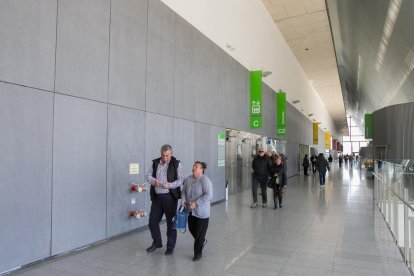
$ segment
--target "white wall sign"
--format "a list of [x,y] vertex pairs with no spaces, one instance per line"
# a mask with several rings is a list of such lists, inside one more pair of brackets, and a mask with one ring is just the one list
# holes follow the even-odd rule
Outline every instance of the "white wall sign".
[[130,175],[138,175],[139,173],[139,163],[130,163],[129,167],[129,171]]

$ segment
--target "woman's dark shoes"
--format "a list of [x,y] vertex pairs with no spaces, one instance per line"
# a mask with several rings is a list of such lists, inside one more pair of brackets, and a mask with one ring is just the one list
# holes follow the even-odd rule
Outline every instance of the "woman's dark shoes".
[[158,246],[152,245],[145,250],[149,253],[150,253],[154,251],[158,248],[160,248],[163,246]]
[[201,253],[200,255],[198,255],[194,256],[193,261],[199,261],[202,257]]

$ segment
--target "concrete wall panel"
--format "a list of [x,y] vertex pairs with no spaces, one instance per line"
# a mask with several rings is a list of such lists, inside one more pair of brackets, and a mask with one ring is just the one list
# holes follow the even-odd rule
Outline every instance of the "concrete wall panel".
[[173,145],[172,143],[174,155],[180,160],[183,166],[183,170],[185,177],[186,177],[192,174],[192,166],[195,160],[194,157],[195,132],[194,123],[195,122],[176,118],[174,119],[173,136]]
[[62,95],[56,95],[55,100],[53,159],[53,190],[52,213],[52,254],[58,254],[106,238],[106,159],[107,137],[107,108],[106,104],[99,103]]
[[1,220],[0,235],[0,273],[7,270],[50,256],[50,238],[52,171],[52,139],[53,117],[53,93],[43,92],[18,86],[0,83],[0,198],[0,216]]
[[2,0],[0,7],[0,36],[1,40],[0,47],[0,80],[32,87],[53,91],[54,87],[55,52],[56,36],[57,0],[34,0],[24,1]]
[[174,24],[175,14],[161,2],[157,0],[149,0],[148,15],[148,35],[147,58],[146,98],[146,110],[152,112],[165,115],[172,116],[173,112],[174,62]]
[[[107,168],[107,237],[117,235],[147,224],[147,217],[138,220],[129,218],[129,212],[133,210],[141,210],[146,208],[147,195],[149,191],[139,193],[130,191],[131,183],[143,184],[145,172],[145,158],[144,154],[145,150],[145,112],[121,107],[109,106],[108,115],[108,137]],[[129,167],[131,163],[139,163],[139,175],[130,175]]]
[[109,43],[110,0],[92,0],[88,1],[76,0],[59,0],[58,5],[57,50],[56,55],[56,91],[62,93],[99,101],[107,102],[108,96],[108,65]]
[[195,96],[195,121],[204,123],[211,124],[212,114],[212,107],[211,109],[212,97],[211,88],[213,87],[211,83],[213,73],[212,72],[212,62],[211,57],[213,49],[212,42],[199,32],[195,32],[195,43],[193,68],[192,77],[193,84]]
[[212,64],[212,83],[211,100],[212,120],[212,124],[218,126],[225,127],[225,114],[226,106],[225,97],[227,73],[226,64],[226,54],[222,49],[215,45],[213,45]]
[[240,115],[239,117],[238,111],[239,107],[236,106],[238,101],[237,97],[239,96],[238,94],[236,82],[242,81],[238,79],[238,70],[236,61],[230,57],[228,57],[226,67],[227,72],[225,82],[226,86],[225,91],[225,101],[226,105],[225,112],[225,125],[230,128],[234,129],[238,129],[239,123],[238,123]]
[[119,1],[111,1],[110,51],[109,74],[109,102],[115,104],[138,109],[145,110],[145,89],[147,38],[147,10],[148,0],[123,0]]
[[192,76],[193,72],[194,38],[194,28],[188,23],[180,17],[176,15],[175,20],[175,47],[174,62],[175,66],[174,71],[174,117],[190,120],[194,120],[195,104],[194,106],[195,93],[193,88],[194,84],[194,80]]

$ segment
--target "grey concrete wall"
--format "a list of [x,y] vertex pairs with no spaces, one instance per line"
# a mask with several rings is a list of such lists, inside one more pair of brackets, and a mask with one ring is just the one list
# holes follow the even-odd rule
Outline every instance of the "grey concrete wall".
[[[0,168],[1,177],[0,188],[0,244],[9,250],[0,250],[0,273],[7,270],[132,230],[148,223],[148,217],[138,220],[128,219],[128,211],[135,209],[144,209],[149,213],[149,192],[131,193],[128,188],[132,182],[142,183],[153,158],[159,157],[161,144],[172,144],[174,155],[183,163],[185,176],[190,175],[193,162],[197,160],[208,162],[206,173],[211,179],[214,189],[214,201],[225,199],[225,167],[218,167],[217,135],[229,128],[275,137],[275,92],[264,85],[264,128],[253,131],[249,129],[249,71],[158,0],[93,0],[85,2],[80,0],[32,0],[22,1],[0,0]],[[288,107],[288,136],[279,138],[289,140],[287,156],[296,154],[297,143],[310,144],[312,139],[295,129],[311,126],[294,108]],[[139,163],[140,173],[136,175],[129,175],[129,163]]]
[[164,115],[173,116],[173,110],[174,66],[174,35],[175,13],[158,0],[149,0],[148,5],[148,31],[147,54],[146,89],[146,110],[152,112]]
[[47,92],[25,87],[7,84],[0,82],[0,219],[1,223],[0,232],[0,272],[50,256],[50,241],[52,170],[53,105],[53,93]]
[[52,255],[59,254],[84,245],[104,239],[106,234],[106,166],[107,126],[107,104],[57,94],[55,97],[54,110],[53,163],[52,215]]
[[55,61],[56,33],[57,0],[18,1],[8,0],[0,1],[0,35],[1,39],[0,46],[0,80],[13,83],[46,90],[53,91],[54,87]]
[[110,0],[92,0],[88,1],[76,0],[59,0],[58,5],[57,34],[56,47],[55,92],[61,93],[98,101],[107,102],[108,98],[108,64],[109,42]]
[[[145,159],[145,134],[145,112],[137,110],[110,105],[108,112],[108,132],[107,165],[107,219],[106,224],[108,237],[122,233],[147,224],[148,222],[148,216],[138,220],[128,219],[129,211],[146,209],[149,200],[146,192],[137,193],[130,191],[131,184],[134,183],[140,184],[144,183]],[[130,163],[138,163],[140,172],[137,176],[128,174]]]
[[109,59],[109,103],[133,108],[145,111],[146,68],[147,50],[147,12],[148,4],[147,0],[120,0],[111,2],[110,46]]

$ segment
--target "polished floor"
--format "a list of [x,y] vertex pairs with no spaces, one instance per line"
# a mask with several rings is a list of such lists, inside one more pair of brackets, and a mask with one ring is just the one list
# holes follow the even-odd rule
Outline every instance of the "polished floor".
[[[356,168],[350,169],[346,167],[339,169],[336,164],[327,177],[326,188],[321,190],[316,175],[289,177],[283,208],[274,210],[272,203],[266,208],[259,207],[251,209],[251,191],[247,190],[237,195],[231,195],[228,201],[213,206],[207,237],[208,241],[201,260],[197,262],[192,261],[193,239],[189,233],[178,233],[177,245],[173,256],[164,256],[165,247],[152,253],[146,253],[145,249],[151,244],[150,234],[148,230],[135,233],[110,241],[86,250],[39,264],[14,273],[18,275],[165,275],[261,275],[411,275],[404,262],[378,210],[373,204],[372,180],[366,180],[364,174]],[[165,223],[161,230],[165,234]]]

